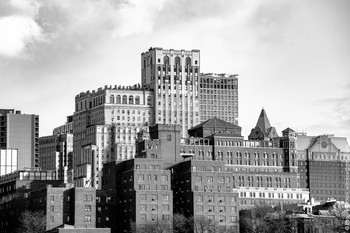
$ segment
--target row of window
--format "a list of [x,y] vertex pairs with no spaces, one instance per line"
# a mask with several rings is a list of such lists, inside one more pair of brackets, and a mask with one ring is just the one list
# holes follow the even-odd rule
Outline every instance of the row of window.
[[[157,181],[158,179],[158,175],[154,175],[148,174],[147,176],[147,180],[150,181],[152,180]],[[144,181],[146,176],[147,175],[141,174],[139,174],[138,177],[138,181]],[[166,175],[161,175],[160,178],[161,181],[168,181],[168,176]]]
[[[124,104],[131,104],[140,105],[140,98],[139,96],[135,96],[135,97],[132,95],[128,96],[126,95],[120,96],[122,95],[118,95],[114,96],[112,93],[109,98],[109,103]],[[152,105],[152,96],[148,96],[147,99],[147,105]]]

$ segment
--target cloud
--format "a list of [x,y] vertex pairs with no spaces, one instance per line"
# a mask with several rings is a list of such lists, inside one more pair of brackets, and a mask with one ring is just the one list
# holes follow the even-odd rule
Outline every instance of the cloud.
[[43,40],[43,35],[40,27],[35,21],[28,17],[15,15],[13,16],[7,16],[0,19],[0,55],[8,57],[14,57],[20,55],[22,55],[24,50],[29,49],[31,44]]

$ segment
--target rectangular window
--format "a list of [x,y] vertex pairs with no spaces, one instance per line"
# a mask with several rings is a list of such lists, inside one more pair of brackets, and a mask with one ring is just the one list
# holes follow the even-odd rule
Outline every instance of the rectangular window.
[[169,199],[169,195],[163,195],[163,201],[168,201]]
[[144,201],[148,199],[147,198],[146,194],[141,194],[140,197],[140,199]]
[[85,211],[91,211],[91,205],[85,205]]
[[85,215],[85,222],[91,222],[91,215]]
[[151,196],[151,200],[154,201],[158,200],[158,195],[154,194],[152,195]]
[[199,212],[203,212],[203,205],[198,205],[197,208],[198,213]]

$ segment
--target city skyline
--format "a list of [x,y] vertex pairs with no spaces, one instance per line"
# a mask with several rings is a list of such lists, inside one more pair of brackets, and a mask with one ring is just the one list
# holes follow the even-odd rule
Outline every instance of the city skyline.
[[349,25],[349,3],[343,0],[333,1],[303,1],[303,3],[281,2],[270,0],[263,3],[256,1],[190,1],[162,1],[155,3],[145,3],[141,1],[112,1],[108,0],[94,1],[53,1],[48,2],[32,0],[25,3],[18,1],[4,1],[0,3],[0,32],[1,36],[0,41],[0,79],[3,87],[0,97],[3,101],[0,108],[14,108],[28,114],[36,114],[40,116],[40,136],[50,135],[54,128],[64,123],[67,115],[74,114],[74,97],[81,92],[93,90],[106,85],[132,85],[141,82],[141,53],[152,47],[162,47],[166,49],[199,49],[201,53],[201,73],[218,73],[239,74],[239,124],[242,128],[242,134],[246,137],[255,126],[257,117],[263,107],[266,111],[272,124],[280,135],[285,128],[290,127],[297,131],[305,131],[308,135],[333,134],[350,138],[350,83],[349,77],[350,58],[349,33],[347,29]]

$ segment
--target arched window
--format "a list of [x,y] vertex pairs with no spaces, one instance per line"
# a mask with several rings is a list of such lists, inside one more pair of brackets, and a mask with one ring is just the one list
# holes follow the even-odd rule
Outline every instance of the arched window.
[[127,96],[125,95],[123,95],[122,100],[122,104],[127,104]]
[[179,62],[181,61],[179,56],[176,56],[175,61],[175,66],[180,66],[181,63]]
[[119,104],[121,103],[121,97],[122,96],[118,95],[116,97],[116,103]]
[[135,104],[138,105],[140,104],[140,98],[141,97],[137,96],[135,98]]
[[110,103],[114,103],[114,95],[110,95]]
[[164,56],[164,63],[163,61],[164,65],[168,64],[169,66],[169,57],[168,56]]
[[129,98],[129,104],[134,104],[134,99],[132,95],[130,95]]
[[186,59],[186,66],[191,66],[191,59],[192,58],[188,57]]
[[147,98],[147,105],[152,105],[152,98],[153,97],[149,96]]

